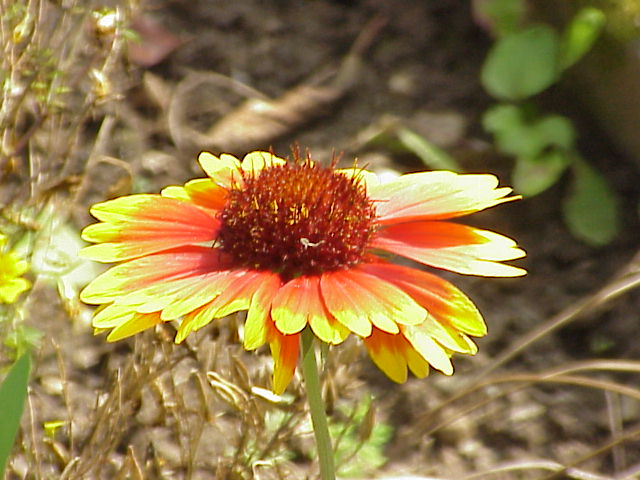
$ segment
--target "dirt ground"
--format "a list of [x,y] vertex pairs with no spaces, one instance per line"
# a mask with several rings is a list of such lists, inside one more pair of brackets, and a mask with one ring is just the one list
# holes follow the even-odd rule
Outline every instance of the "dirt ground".
[[[466,172],[494,172],[508,185],[512,161],[496,155],[479,119],[491,101],[479,84],[479,71],[492,39],[473,17],[469,3],[461,0],[260,1],[150,0],[131,10],[113,2],[129,16],[139,39],[114,60],[108,92],[85,117],[68,163],[64,163],[65,179],[48,186],[48,200],[71,213],[70,224],[77,230],[90,221],[87,210],[90,203],[130,192],[152,192],[200,175],[194,156],[201,149],[238,154],[264,147],[286,156],[293,144],[309,149],[315,159],[326,161],[338,151],[347,165],[354,157],[374,170],[414,171],[429,168],[399,142],[394,129],[406,126],[451,154]],[[610,246],[590,247],[572,237],[563,222],[559,204],[567,185],[563,182],[538,196],[475,215],[468,222],[515,237],[529,255],[521,263],[530,273],[522,279],[489,279],[445,275],[476,301],[490,328],[477,356],[455,359],[456,375],[448,378],[437,373],[396,386],[374,367],[355,340],[333,350],[326,364],[326,390],[333,422],[347,452],[339,460],[344,468],[352,464],[359,478],[520,479],[574,478],[605,479],[640,478],[640,346],[638,339],[639,290],[623,291],[637,279],[639,171],[633,159],[622,155],[572,94],[570,85],[562,85],[546,100],[577,122],[583,154],[602,171],[622,198],[623,229]],[[37,280],[27,302],[27,323],[45,333],[37,350],[23,426],[6,478],[132,479],[315,478],[314,452],[299,378],[280,401],[253,387],[269,388],[270,360],[267,350],[249,355],[238,344],[236,329],[242,319],[230,319],[205,328],[178,347],[172,344],[172,326],[112,345],[92,335],[87,308],[63,300],[51,282]],[[3,206],[24,201],[25,177],[4,177]],[[541,335],[497,366],[497,359],[541,328],[564,320],[563,326]],[[77,58],[90,64],[100,42],[86,45]],[[372,396],[374,408],[363,418],[353,413]],[[49,436],[42,425],[59,420],[65,424]],[[79,82],[80,91],[96,85]]]

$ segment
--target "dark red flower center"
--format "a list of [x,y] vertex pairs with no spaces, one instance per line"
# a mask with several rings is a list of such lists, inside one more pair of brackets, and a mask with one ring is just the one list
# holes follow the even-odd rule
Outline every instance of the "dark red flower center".
[[238,266],[278,272],[285,278],[313,274],[350,267],[361,261],[374,230],[375,210],[360,181],[309,161],[297,159],[292,162],[266,168],[259,172],[244,174],[243,185],[231,189],[227,204],[221,213],[222,226],[218,238],[222,249],[232,257]]

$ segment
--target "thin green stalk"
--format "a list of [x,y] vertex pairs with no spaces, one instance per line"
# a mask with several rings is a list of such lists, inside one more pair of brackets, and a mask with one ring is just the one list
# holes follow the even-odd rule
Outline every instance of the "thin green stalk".
[[316,440],[320,469],[321,480],[335,480],[335,472],[333,452],[324,405],[321,393],[321,389],[314,347],[314,334],[308,326],[302,333],[302,370],[310,411],[312,423]]

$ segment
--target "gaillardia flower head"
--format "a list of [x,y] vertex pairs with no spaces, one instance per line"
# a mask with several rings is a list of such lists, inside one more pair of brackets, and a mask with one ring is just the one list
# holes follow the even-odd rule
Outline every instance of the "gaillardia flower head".
[[10,304],[15,302],[21,293],[29,289],[31,285],[29,281],[21,277],[28,269],[28,263],[20,258],[14,251],[5,251],[4,247],[7,242],[7,237],[0,233],[0,303],[5,303]]
[[102,305],[92,321],[97,331],[110,330],[108,341],[119,340],[163,322],[178,322],[176,343],[213,320],[245,309],[244,347],[251,350],[269,342],[274,359],[273,389],[278,394],[288,386],[297,365],[301,332],[308,327],[320,341],[337,346],[351,334],[361,337],[374,363],[395,382],[404,382],[409,368],[418,378],[427,375],[430,365],[448,375],[453,372],[450,356],[455,352],[473,354],[478,350],[468,336],[484,336],[486,327],[475,305],[451,283],[421,269],[390,263],[387,259],[395,254],[428,266],[465,274],[508,277],[524,275],[524,269],[502,263],[525,255],[510,238],[449,220],[518,198],[506,187],[498,188],[496,176],[484,174],[460,175],[446,170],[407,174],[385,183],[372,173],[358,168],[339,170],[297,157],[288,162],[267,152],[251,152],[242,161],[230,155],[215,156],[205,151],[198,158],[208,177],[165,188],[160,194],[131,195],[95,205],[90,212],[101,222],[84,228],[83,239],[97,244],[85,248],[82,254],[99,262],[120,262],[92,281],[80,295],[85,302]]

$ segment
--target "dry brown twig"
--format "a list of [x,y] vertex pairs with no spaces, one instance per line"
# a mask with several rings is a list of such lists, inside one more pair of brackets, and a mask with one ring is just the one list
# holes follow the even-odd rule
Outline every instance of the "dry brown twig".
[[303,124],[326,113],[327,109],[349,92],[356,83],[361,69],[363,55],[371,45],[387,21],[381,17],[375,17],[365,26],[341,64],[335,76],[329,81],[322,85],[306,83],[293,88],[276,99],[270,99],[234,82],[231,86],[237,92],[250,98],[215,122],[207,131],[201,132],[189,125],[188,116],[191,106],[188,97],[196,88],[201,88],[204,83],[211,83],[219,87],[222,81],[217,74],[205,73],[192,73],[178,86],[168,109],[168,128],[175,143],[183,150],[195,150],[208,149],[237,152],[267,146],[275,140],[298,128]]

